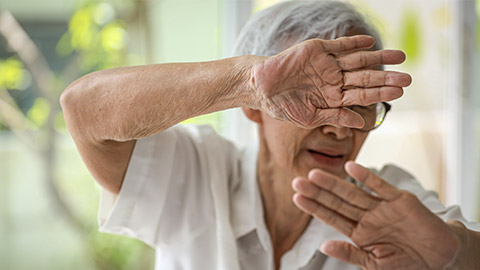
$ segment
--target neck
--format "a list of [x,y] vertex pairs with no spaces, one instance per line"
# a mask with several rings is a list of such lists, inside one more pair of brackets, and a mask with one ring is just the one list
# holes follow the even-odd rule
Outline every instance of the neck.
[[264,207],[264,216],[267,227],[271,237],[274,249],[276,260],[280,258],[282,254],[291,249],[308,225],[312,218],[297,208],[292,201],[294,192],[291,186],[291,182],[294,176],[287,173],[279,168],[268,154],[265,144],[260,144],[258,164],[258,180]]

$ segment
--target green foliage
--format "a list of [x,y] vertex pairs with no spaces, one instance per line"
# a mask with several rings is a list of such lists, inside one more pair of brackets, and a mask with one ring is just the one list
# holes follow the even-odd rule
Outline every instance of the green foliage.
[[22,62],[15,57],[11,57],[3,61],[0,58],[0,88],[10,89],[12,90],[21,88],[25,76],[24,73],[24,68]]
[[44,126],[46,124],[48,116],[50,113],[50,106],[48,102],[45,98],[37,98],[27,114],[27,116],[35,126],[36,128],[40,128]]
[[480,17],[480,0],[476,0],[476,8],[477,18]]
[[90,238],[87,240],[92,247],[95,247],[93,251],[96,258],[105,264],[111,266],[108,268],[117,269],[138,269],[139,264],[150,264],[148,263],[139,261],[148,251],[146,245],[140,242],[140,241],[118,236],[97,232],[89,234]]
[[66,134],[66,126],[64,118],[63,112],[58,112],[55,116],[54,123],[54,127],[57,132]]
[[[114,1],[109,3],[101,0],[80,0],[69,22],[68,30],[61,38],[56,47],[56,52],[62,56],[76,55],[78,70],[78,77],[85,73],[118,66],[126,65],[126,51],[128,39],[126,28],[126,21],[118,17],[115,9],[119,3],[134,2],[134,0]],[[68,202],[73,214],[81,220],[85,229],[87,248],[100,269],[150,269],[153,258],[149,255],[154,254],[149,247],[139,241],[105,234],[98,232],[95,215],[98,205],[98,192],[84,181],[81,183],[72,181],[73,176],[66,177],[70,181],[60,181],[55,185],[62,194],[67,194]],[[55,113],[53,125],[56,131],[65,132],[65,125],[63,114],[54,110],[54,105],[50,103],[41,92],[37,92],[35,100],[24,116],[34,125],[29,127],[36,133],[40,133],[46,130],[48,117],[51,113]],[[0,61],[0,89],[23,89],[29,75],[21,61],[16,56]],[[59,95],[66,84],[62,79],[65,74],[55,74],[50,86],[56,90],[55,95]],[[66,160],[73,160],[62,155],[62,165],[56,164],[56,172],[61,171]],[[80,162],[71,166],[73,175],[77,175]],[[94,194],[95,200],[85,194]],[[60,183],[71,183],[71,186],[65,186]],[[4,128],[0,117],[0,129]],[[87,182],[94,182],[89,178]]]
[[64,34],[57,45],[56,51],[60,55],[67,56],[73,53],[78,53],[80,57],[78,63],[83,72],[109,68],[119,66],[125,64],[126,46],[128,39],[126,28],[126,23],[122,20],[116,18],[116,14],[113,6],[106,2],[98,1],[83,1],[70,19],[68,31]]
[[419,16],[417,12],[411,9],[408,9],[403,16],[400,39],[401,49],[405,52],[408,57],[408,62],[412,63],[419,59],[421,55],[421,36],[420,34],[421,30],[419,29],[420,25]]

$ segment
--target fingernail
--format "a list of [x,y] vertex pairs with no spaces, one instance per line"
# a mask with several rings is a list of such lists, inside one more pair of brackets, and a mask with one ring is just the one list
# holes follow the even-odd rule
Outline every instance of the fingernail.
[[387,84],[389,85],[396,86],[405,87],[411,84],[412,80],[411,76],[409,74],[405,73],[400,73],[396,72],[394,73],[390,73],[389,77],[388,75]]

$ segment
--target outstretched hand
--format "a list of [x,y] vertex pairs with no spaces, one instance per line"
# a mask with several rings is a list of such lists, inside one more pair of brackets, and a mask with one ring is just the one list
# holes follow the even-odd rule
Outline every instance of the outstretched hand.
[[302,128],[313,128],[325,124],[346,126],[360,129],[365,123],[360,115],[344,107],[355,105],[368,105],[379,102],[393,100],[403,95],[403,88],[411,84],[411,78],[408,74],[390,71],[372,70],[375,66],[390,64],[400,64],[406,59],[403,52],[395,50],[365,51],[374,45],[374,39],[369,36],[360,35],[332,40],[313,39],[305,41],[290,48],[281,53],[271,57],[253,67],[251,82],[259,97],[260,103],[259,107],[273,118],[289,121]]
[[459,241],[452,229],[438,217],[429,211],[413,194],[396,188],[383,180],[365,168],[353,162],[347,162],[345,166],[347,173],[373,191],[376,196],[370,194],[361,188],[326,172],[316,169],[310,172],[307,179],[301,177],[295,178],[292,184],[296,193],[293,199],[294,203],[303,211],[323,221],[351,239],[356,246],[342,241],[328,241],[321,246],[321,252],[351,264],[357,265],[365,269],[444,269],[454,258],[459,246]]

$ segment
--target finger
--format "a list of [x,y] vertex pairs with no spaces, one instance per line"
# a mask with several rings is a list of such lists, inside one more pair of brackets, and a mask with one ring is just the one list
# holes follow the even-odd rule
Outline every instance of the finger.
[[411,76],[405,73],[390,71],[366,70],[359,71],[349,72],[344,72],[344,87],[355,87],[366,88],[386,86],[407,87],[412,81]]
[[301,195],[313,200],[321,204],[329,209],[334,211],[354,221],[358,222],[363,216],[365,212],[364,210],[354,206],[325,190],[318,188],[316,185],[304,178],[295,178],[292,182],[292,188],[296,191]]
[[342,126],[352,128],[362,128],[365,124],[364,120],[361,115],[347,108],[333,108],[329,109],[319,109],[318,112],[305,128],[314,128],[323,125],[327,125]]
[[367,267],[369,259],[368,253],[358,248],[347,242],[341,241],[327,241],[320,246],[320,251],[328,256],[336,258],[342,261],[362,267]]
[[388,86],[382,86],[384,87],[364,88],[357,88],[349,89],[342,91],[341,106],[349,106],[356,105],[367,106],[375,103],[382,102],[391,101],[399,98],[403,95],[404,91],[402,87]]
[[406,55],[402,51],[398,50],[380,50],[376,51],[360,51],[352,53],[339,56],[337,58],[338,63],[341,68],[346,71],[369,68],[381,65],[390,65],[403,63],[406,59]]
[[373,37],[365,35],[356,35],[358,36],[343,37],[332,40],[322,40],[322,45],[325,51],[332,53],[347,51],[364,48],[370,48],[376,43]]
[[379,177],[369,170],[358,164],[352,161],[348,161],[345,165],[345,169],[348,174],[357,180],[361,182],[366,186],[376,193],[380,198],[387,200],[393,200],[401,194],[400,190],[391,185]]
[[306,197],[296,193],[293,197],[293,201],[299,209],[311,215],[329,225],[337,230],[341,233],[347,236],[351,236],[353,231],[354,226],[354,222],[331,210],[325,207]]
[[355,206],[365,210],[374,208],[378,204],[379,200],[362,189],[354,184],[341,179],[334,175],[324,171],[317,169],[312,169],[308,175],[308,179],[312,182],[317,186],[334,194],[343,200]]

